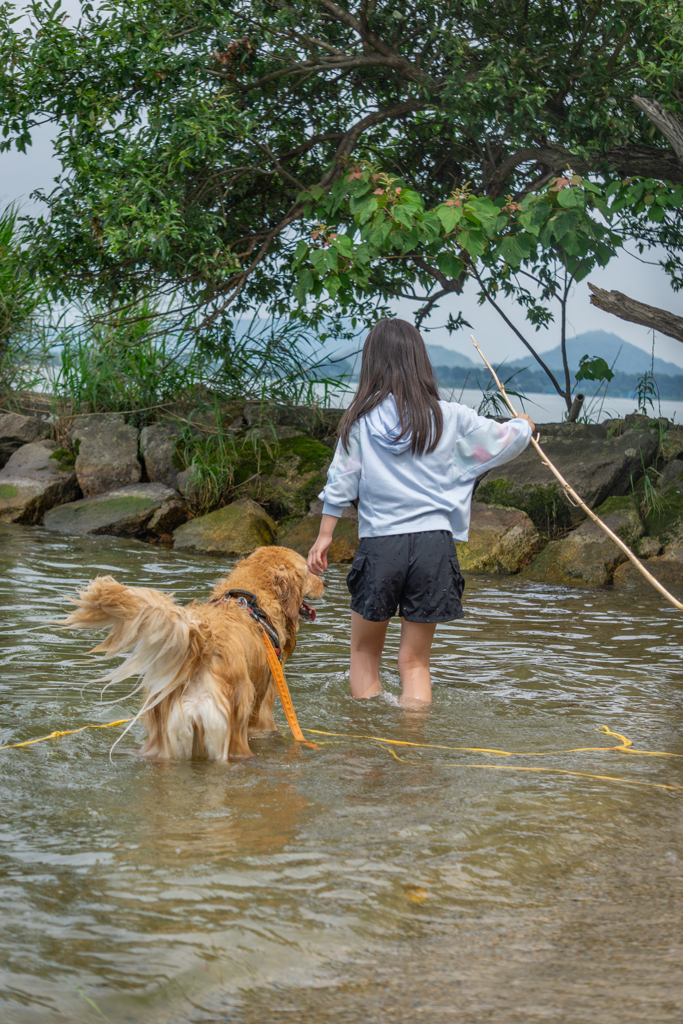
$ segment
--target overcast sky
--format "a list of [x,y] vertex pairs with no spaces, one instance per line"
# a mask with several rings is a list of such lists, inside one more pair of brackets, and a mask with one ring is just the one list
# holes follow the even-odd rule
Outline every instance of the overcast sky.
[[[33,212],[37,209],[28,196],[36,188],[48,190],[59,167],[52,154],[51,125],[35,131],[33,144],[25,155],[16,152],[0,153],[0,205],[16,200],[25,212]],[[588,279],[600,287],[619,290],[636,299],[683,315],[683,293],[675,294],[669,286],[667,277],[658,265],[651,266],[625,253],[612,260],[606,268],[594,271]],[[456,316],[459,310],[473,326],[475,338],[494,361],[523,357],[527,353],[521,343],[490,306],[479,307],[476,300],[476,287],[470,285],[463,296],[453,297],[438,308],[425,326],[435,328],[446,322],[449,312]],[[570,336],[592,330],[602,330],[613,333],[649,352],[652,345],[652,334],[643,327],[623,321],[590,305],[586,281],[576,285],[569,307]],[[507,315],[540,351],[547,351],[559,343],[558,327],[536,332],[525,320],[524,313],[510,302],[505,306]],[[472,355],[469,329],[449,337],[445,330],[432,329],[425,337],[428,342],[445,346]],[[683,367],[683,344],[660,334],[656,338],[655,355]],[[396,314],[411,320],[416,308],[412,303],[405,301],[396,305]],[[651,253],[647,259],[656,260]]]

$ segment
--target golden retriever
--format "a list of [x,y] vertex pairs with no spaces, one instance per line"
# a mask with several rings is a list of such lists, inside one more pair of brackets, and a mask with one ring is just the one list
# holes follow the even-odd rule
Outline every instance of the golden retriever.
[[273,708],[276,690],[266,659],[266,652],[260,625],[237,600],[225,597],[230,590],[252,593],[278,639],[283,665],[295,648],[301,617],[316,617],[304,598],[319,599],[325,587],[321,579],[309,573],[304,558],[289,548],[268,545],[238,562],[232,572],[214,587],[211,602],[180,606],[168,595],[147,588],[123,586],[110,576],[97,578],[73,600],[78,609],[62,622],[63,626],[110,630],[108,637],[92,651],[110,657],[128,653],[125,662],[99,681],[113,684],[133,676],[141,677],[137,689],[145,690],[144,704],[133,721],[142,716],[149,735],[141,753],[150,757],[217,760],[251,756],[248,740],[249,732],[275,731]]

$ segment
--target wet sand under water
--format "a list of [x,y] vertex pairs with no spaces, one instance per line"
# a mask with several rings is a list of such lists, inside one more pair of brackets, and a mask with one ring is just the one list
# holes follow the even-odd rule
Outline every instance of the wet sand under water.
[[[468,578],[465,620],[438,628],[434,660],[434,704],[423,713],[400,710],[395,662],[398,628],[390,627],[383,699],[355,703],[347,695],[348,613],[344,567],[336,567],[316,624],[305,624],[287,675],[302,727],[345,734],[323,738],[319,751],[298,749],[286,736],[255,741],[255,759],[230,765],[150,764],[133,756],[141,731],[108,758],[117,730],[95,730],[0,754],[0,1020],[9,1024],[106,1020],[133,1024],[323,1022],[592,1022],[676,1022],[683,1020],[683,789],[656,788],[683,785],[683,758],[656,758],[620,751],[560,752],[574,748],[616,746],[620,741],[597,731],[602,724],[630,738],[637,749],[683,753],[683,617],[648,591],[568,590],[488,577]],[[123,685],[101,705],[84,635],[61,633],[49,623],[66,608],[61,596],[101,572],[123,581],[173,591],[182,602],[205,595],[226,564],[107,538],[63,538],[18,527],[0,527],[0,612],[5,640],[0,678],[0,745],[129,715],[138,705]],[[545,759],[383,744],[351,736],[375,736],[421,744],[549,753]],[[618,776],[622,782],[559,773]]]

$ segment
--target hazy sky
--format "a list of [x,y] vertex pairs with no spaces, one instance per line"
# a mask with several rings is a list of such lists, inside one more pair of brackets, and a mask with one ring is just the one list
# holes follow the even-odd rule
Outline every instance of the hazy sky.
[[[521,357],[527,353],[521,343],[490,306],[477,306],[475,286],[470,285],[463,296],[452,298],[439,307],[425,326],[434,328],[425,337],[430,343],[442,345],[472,355],[469,329],[449,338],[445,330],[435,329],[447,320],[448,313],[462,311],[464,318],[473,325],[475,338],[493,360]],[[26,213],[37,209],[28,197],[35,188],[49,189],[59,167],[52,154],[51,126],[44,126],[34,133],[34,142],[25,155],[16,152],[0,153],[0,205],[10,201],[18,201]],[[605,268],[594,271],[588,279],[600,287],[619,290],[636,299],[683,315],[683,293],[674,294],[660,266],[648,265],[629,255],[621,254]],[[598,329],[613,333],[649,352],[652,345],[652,334],[642,327],[625,322],[590,305],[587,283],[576,285],[569,309],[570,335]],[[509,303],[505,306],[507,315],[540,351],[546,351],[559,343],[559,330],[551,328],[537,333],[525,320],[523,311]],[[683,343],[657,334],[655,352],[657,356],[683,367]],[[411,320],[416,308],[410,301],[402,301],[396,305],[396,314]]]

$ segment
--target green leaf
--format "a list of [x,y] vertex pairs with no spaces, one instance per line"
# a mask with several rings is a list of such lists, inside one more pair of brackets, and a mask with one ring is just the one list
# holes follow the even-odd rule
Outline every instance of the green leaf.
[[454,280],[459,278],[464,268],[463,262],[451,253],[446,252],[438,255],[436,261],[439,270],[447,277]]
[[611,381],[614,375],[607,362],[602,357],[589,357],[587,354],[580,358],[580,365],[575,378],[578,383],[582,380],[601,381]]
[[450,234],[462,217],[462,206],[457,206],[441,204],[435,210],[446,234]]

